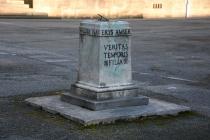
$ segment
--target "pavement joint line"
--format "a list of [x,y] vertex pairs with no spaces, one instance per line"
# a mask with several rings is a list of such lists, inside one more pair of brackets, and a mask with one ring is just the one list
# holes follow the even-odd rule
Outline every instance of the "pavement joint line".
[[[149,75],[153,76],[154,74],[149,73],[145,73],[142,72],[138,74],[145,75]],[[137,73],[139,72],[133,71],[136,73]]]
[[[161,75],[158,77],[162,77],[163,78],[175,80],[189,82],[198,83],[198,81],[192,80],[187,79],[178,77],[168,76],[161,76]],[[140,73],[138,74],[145,75],[154,76],[159,76],[157,75],[149,73]],[[134,73],[139,73],[135,71],[134,71]]]
[[189,82],[198,83],[198,81],[191,80],[177,77],[167,76],[169,77],[162,76],[161,77],[174,80],[184,81]]
[[43,61],[50,63],[61,62],[70,62],[72,60],[59,59],[54,60],[50,59],[46,60]]
[[9,53],[4,52],[0,52],[0,55],[8,55]]
[[15,25],[13,23],[7,22],[0,22],[0,24],[9,25]]

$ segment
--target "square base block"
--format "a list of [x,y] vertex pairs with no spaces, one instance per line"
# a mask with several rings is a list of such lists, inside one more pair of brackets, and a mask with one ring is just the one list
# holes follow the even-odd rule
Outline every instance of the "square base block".
[[102,123],[111,123],[117,120],[126,120],[133,119],[141,117],[157,116],[172,115],[176,115],[181,112],[189,111],[192,110],[188,107],[167,102],[153,99],[150,99],[150,101],[148,105],[136,106],[127,107],[111,109],[106,110],[94,111],[74,105],[61,101],[61,96],[57,95],[56,96],[52,96],[38,97],[30,98],[25,100],[26,102],[27,103],[35,107],[41,108],[46,111],[55,114],[59,114],[64,117],[71,120],[79,123],[86,126],[89,125],[97,124]]

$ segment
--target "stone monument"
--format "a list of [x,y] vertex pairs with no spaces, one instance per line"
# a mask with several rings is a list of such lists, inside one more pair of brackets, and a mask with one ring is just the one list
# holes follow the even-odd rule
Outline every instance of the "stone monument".
[[26,102],[32,106],[39,107],[51,113],[57,113],[67,118],[78,122],[84,125],[113,122],[113,121],[121,119],[127,119],[157,115],[173,115],[185,111],[190,111],[189,107],[174,104],[158,100],[153,99],[140,95],[138,88],[132,81],[131,54],[131,36],[132,32],[128,22],[122,21],[108,21],[103,18],[103,21],[87,20],[81,22],[80,27],[79,66],[78,79],[76,83],[71,86],[70,92],[64,93],[60,95],[41,97],[37,97],[26,99]]
[[70,93],[64,93],[61,100],[93,110],[99,110],[112,108],[126,106],[132,106],[147,105],[149,98],[139,95],[138,88],[133,84],[132,80],[131,57],[131,47],[130,43],[131,31],[130,27],[128,23],[123,21],[116,21],[106,22],[100,21],[89,20],[81,22],[80,27],[80,57],[78,79],[77,83],[72,86]]

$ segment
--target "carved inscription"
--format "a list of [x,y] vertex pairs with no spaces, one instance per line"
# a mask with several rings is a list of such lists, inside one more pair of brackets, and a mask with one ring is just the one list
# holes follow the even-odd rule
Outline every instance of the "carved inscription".
[[80,28],[80,34],[84,35],[95,36],[127,36],[131,35],[131,31],[128,27],[128,29],[116,29],[118,30],[109,29],[105,30],[104,28],[104,30],[94,29]]
[[84,35],[95,36],[100,36],[100,30],[95,29],[81,28],[80,29],[80,34]]
[[108,44],[104,45],[104,66],[107,67],[113,66],[116,65],[123,65],[128,63],[128,44],[116,43],[118,44]]

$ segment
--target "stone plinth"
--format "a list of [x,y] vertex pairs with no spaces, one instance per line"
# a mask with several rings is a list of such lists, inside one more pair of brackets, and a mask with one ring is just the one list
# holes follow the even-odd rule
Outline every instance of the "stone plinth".
[[132,82],[131,57],[131,50],[130,41],[131,31],[130,27],[128,23],[123,21],[118,21],[104,22],[92,20],[83,21],[80,25],[80,62],[79,67],[78,82],[72,86],[70,93],[63,94],[62,99],[64,101],[87,108],[93,110],[99,110],[113,108],[118,107],[129,106],[148,105],[148,98],[143,96],[139,95],[138,89]]
[[30,105],[36,107],[41,108],[44,110],[53,114],[58,114],[68,119],[72,120],[81,124],[84,125],[103,124],[110,123],[114,122],[118,120],[126,120],[133,119],[141,117],[158,116],[172,115],[176,115],[181,112],[190,111],[190,108],[185,106],[175,104],[163,101],[152,99],[150,99],[150,101],[148,105],[118,108],[105,110],[93,111],[61,101],[59,96],[47,96],[45,97],[38,97],[26,99],[26,102]]
[[140,95],[139,90],[132,81],[131,58],[131,48],[130,43],[131,30],[127,22],[119,21],[104,22],[89,20],[81,23],[80,26],[80,56],[78,77],[78,81],[72,85],[70,92],[59,95],[42,97],[38,97],[26,99],[27,103],[33,106],[41,108],[51,113],[59,114],[67,118],[85,125],[87,125],[112,122],[118,120],[125,120],[157,115],[177,115],[179,112],[190,111],[189,107],[182,106],[153,99]]

